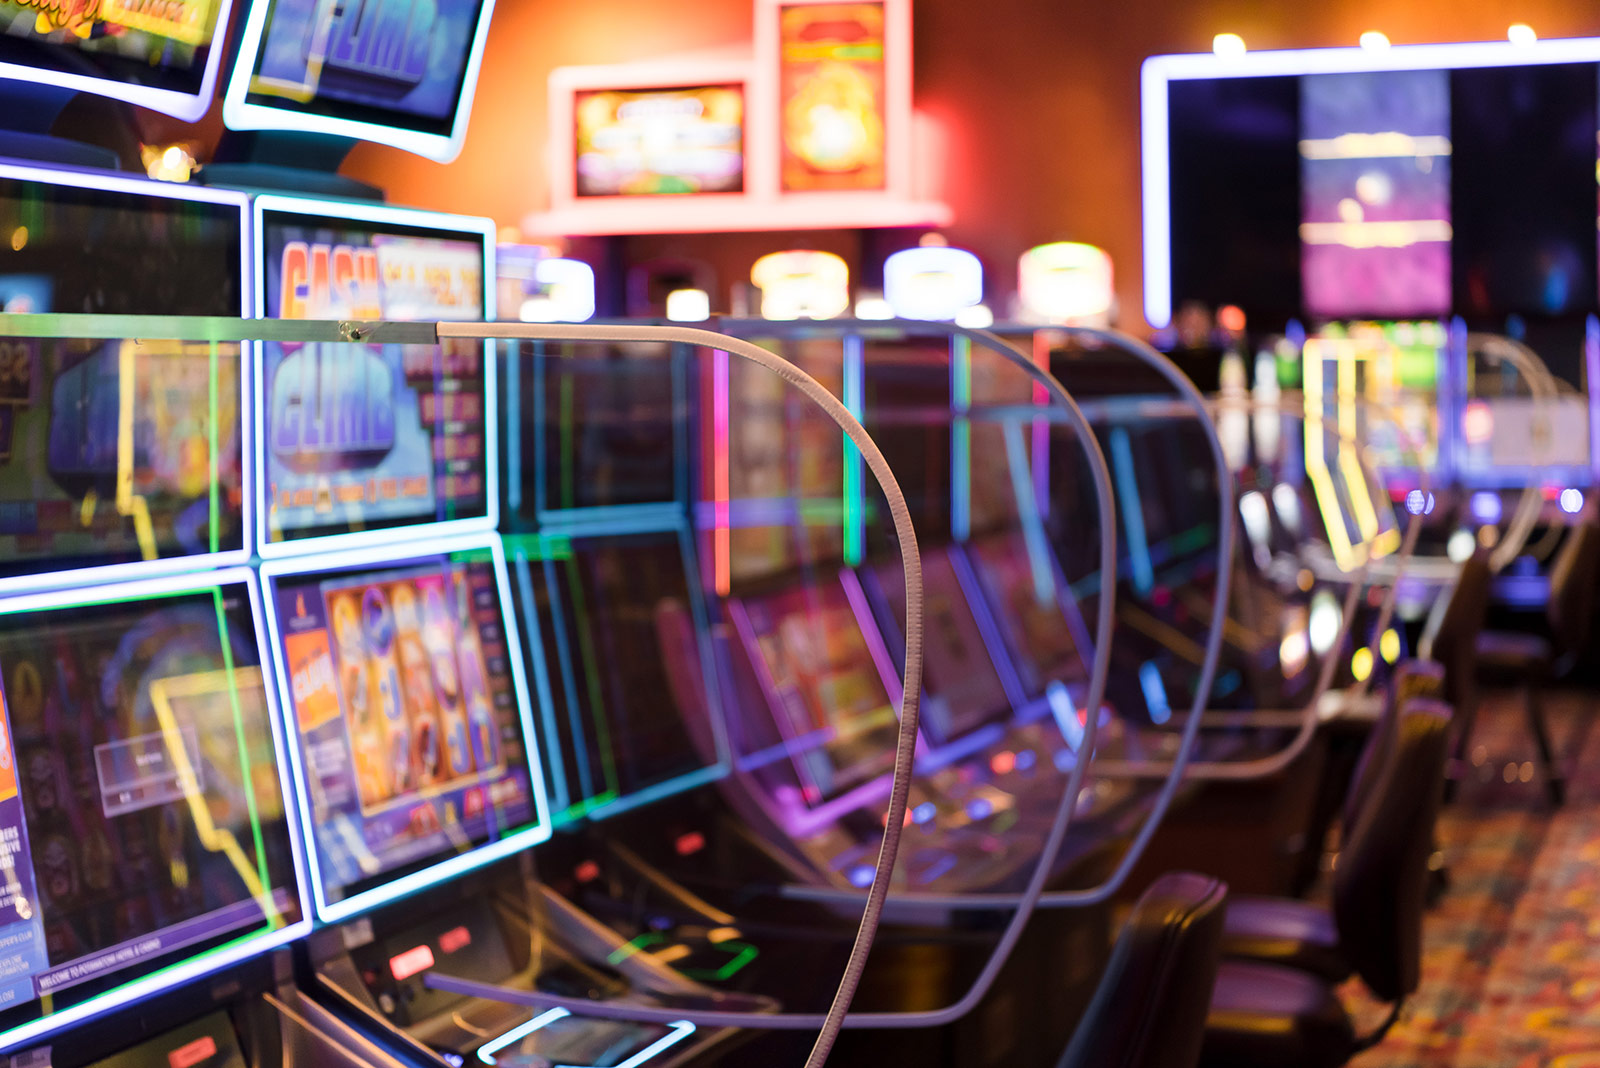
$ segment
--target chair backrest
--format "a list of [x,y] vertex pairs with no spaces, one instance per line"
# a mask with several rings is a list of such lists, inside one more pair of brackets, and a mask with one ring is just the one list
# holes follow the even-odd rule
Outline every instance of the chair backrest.
[[1459,704],[1472,685],[1476,642],[1484,624],[1490,599],[1492,576],[1488,551],[1481,549],[1463,562],[1443,613],[1424,653],[1445,668],[1445,697],[1453,704]]
[[1580,654],[1587,643],[1600,579],[1600,526],[1590,519],[1569,531],[1551,568],[1547,616],[1555,643],[1562,654]]
[[1420,977],[1422,928],[1435,823],[1442,798],[1451,712],[1448,705],[1433,699],[1415,698],[1401,707],[1392,751],[1372,782],[1372,795],[1348,837],[1334,871],[1332,891],[1333,912],[1340,942],[1356,972],[1376,996],[1397,1003],[1415,990]]
[[1205,1020],[1220,959],[1227,887],[1220,879],[1189,873],[1169,873],[1157,879],[1138,901],[1122,932],[1094,996],[1057,1068],[1192,1068],[1198,1061]]
[[1364,803],[1372,796],[1372,782],[1378,770],[1384,766],[1393,748],[1399,709],[1412,699],[1421,697],[1442,698],[1445,678],[1443,666],[1433,661],[1408,659],[1397,665],[1386,689],[1383,704],[1368,736],[1353,772],[1342,809],[1342,834],[1347,837],[1359,820]]

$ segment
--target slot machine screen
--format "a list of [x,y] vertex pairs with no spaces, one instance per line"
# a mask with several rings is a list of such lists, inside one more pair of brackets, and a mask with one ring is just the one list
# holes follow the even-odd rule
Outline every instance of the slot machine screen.
[[[946,745],[978,728],[1007,716],[1012,707],[958,573],[966,560],[957,561],[954,550],[923,556],[925,660],[920,724],[925,735],[934,746]],[[867,581],[880,616],[889,622],[882,628],[897,663],[903,663],[905,626],[904,576],[898,561],[872,567]],[[974,585],[973,595],[982,596]]]
[[[427,523],[492,526],[492,495],[488,487],[493,371],[484,342],[448,339],[440,345],[265,342],[262,347],[261,431],[264,437],[263,555],[280,555],[294,542]],[[477,321],[488,315],[488,251],[493,224],[461,218],[462,230],[420,223],[449,217],[371,208],[366,219],[313,216],[296,210],[311,203],[263,197],[257,200],[260,258],[259,311],[268,318]]]
[[224,99],[224,119],[231,129],[306,130],[384,143],[448,163],[459,152],[475,92],[478,70],[494,5],[493,0],[440,0],[422,5],[391,0],[254,0],[248,13],[238,59]]
[[159,563],[185,557],[217,559],[244,554],[241,350],[239,345],[157,341],[0,338],[0,584],[66,584],[68,572],[94,567],[159,568]]
[[[678,532],[596,536],[547,536],[512,546],[520,621],[537,672],[542,664],[552,699],[543,755],[553,764],[547,779],[559,807],[557,821],[622,804],[648,791],[652,797],[693,780],[686,779],[717,763],[717,748],[704,683],[704,660],[695,619],[697,593],[690,580],[689,549]],[[678,708],[662,707],[669,694]]]
[[0,231],[9,246],[0,262],[0,310],[16,313],[76,313],[240,316],[248,313],[245,273],[247,202],[245,194],[185,187],[167,183],[0,164]]
[[217,967],[285,940],[305,926],[274,719],[266,690],[249,573],[238,571],[175,582],[156,580],[127,584],[110,597],[104,591],[16,598],[0,606],[0,678],[3,682],[4,760],[0,762],[0,864],[5,869],[0,925],[0,1032],[114,991],[164,968],[212,959]]
[[823,580],[760,597],[746,597],[729,602],[732,619],[800,776],[803,802],[814,806],[892,771],[899,727],[896,708],[869,643],[878,637],[866,610],[858,612],[841,584]]
[[68,89],[106,96],[160,111],[191,122],[203,117],[212,99],[218,66],[224,50],[216,38],[227,28],[232,0],[174,0],[159,4],[128,0],[102,0],[98,3],[42,3],[25,0],[0,0],[0,78],[59,85]]
[[1023,535],[1017,534],[987,538],[973,543],[971,553],[974,569],[1012,654],[1026,696],[1032,699],[1043,695],[1050,684],[1087,680],[1088,670],[1084,658],[1089,647],[1088,633],[1069,590],[1065,589],[1051,559],[1031,555]]
[[478,864],[548,835],[528,708],[522,693],[513,630],[508,624],[504,564],[487,546],[400,562],[364,563],[348,554],[264,567],[281,669],[307,805],[307,835],[314,845],[313,883],[322,913],[331,920],[376,902],[404,876],[413,889],[445,876],[441,863],[475,851]]

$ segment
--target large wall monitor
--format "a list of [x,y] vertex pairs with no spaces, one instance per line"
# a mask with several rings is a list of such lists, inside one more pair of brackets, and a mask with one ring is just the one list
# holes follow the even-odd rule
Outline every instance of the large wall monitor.
[[279,687],[292,729],[291,759],[298,781],[312,887],[320,919],[333,922],[547,839],[551,827],[501,546],[495,534],[429,541],[428,554],[341,552],[263,564]]
[[10,1048],[290,941],[309,927],[298,846],[287,814],[288,766],[273,694],[264,684],[259,601],[249,571],[238,570],[0,599],[0,829],[6,874],[0,905],[0,1049]]
[[224,98],[224,120],[231,129],[303,130],[383,143],[445,162],[456,158],[464,139],[495,0],[440,0],[425,4],[399,0],[254,0],[248,13],[238,59]]
[[1434,317],[1454,313],[1473,319],[1584,314],[1598,307],[1595,174],[1600,38],[1520,44],[1492,43],[1153,57],[1144,64],[1142,93],[1146,318],[1161,327],[1184,302],[1237,305],[1268,326],[1301,315],[1314,319]]
[[190,122],[200,119],[211,105],[222,48],[218,39],[227,27],[233,0],[175,0],[156,4],[134,0],[101,0],[97,3],[42,3],[25,0],[0,0],[0,78],[55,85],[67,90],[99,94],[163,112]]
[[[425,523],[441,533],[492,529],[497,519],[495,366],[485,342],[455,341],[436,346],[264,343],[257,373],[262,557],[342,544],[378,544],[412,536],[409,529]],[[274,318],[474,321],[492,317],[494,224],[486,219],[262,195],[255,200],[255,244],[259,272],[255,294],[257,314]]]

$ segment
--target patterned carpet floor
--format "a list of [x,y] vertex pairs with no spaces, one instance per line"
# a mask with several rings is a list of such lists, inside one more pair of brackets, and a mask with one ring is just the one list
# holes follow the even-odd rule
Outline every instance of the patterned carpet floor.
[[[1560,810],[1550,806],[1531,760],[1534,748],[1514,694],[1496,694],[1485,702],[1471,749],[1476,771],[1441,817],[1440,834],[1450,874],[1449,888],[1425,921],[1425,953],[1421,987],[1385,1041],[1352,1062],[1359,1068],[1418,1066],[1464,1068],[1600,1068],[1600,730],[1590,729],[1600,701],[1593,693],[1572,691],[1553,694],[1547,701],[1556,748],[1570,776],[1567,802]],[[1383,1013],[1353,982],[1342,992],[1362,1023],[1382,1019]]]

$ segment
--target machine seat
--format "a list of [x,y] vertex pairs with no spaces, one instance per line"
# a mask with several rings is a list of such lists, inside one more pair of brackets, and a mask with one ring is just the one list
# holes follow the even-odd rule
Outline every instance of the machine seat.
[[1215,984],[1199,1064],[1219,1068],[1287,1068],[1334,1068],[1345,1063],[1356,1050],[1356,1040],[1350,1020],[1331,986],[1320,978],[1294,969],[1255,962],[1223,961]]
[[1341,982],[1352,974],[1352,966],[1341,951],[1334,916],[1326,907],[1295,899],[1260,896],[1230,897],[1226,914],[1223,941],[1223,956],[1296,968],[1333,983]]

